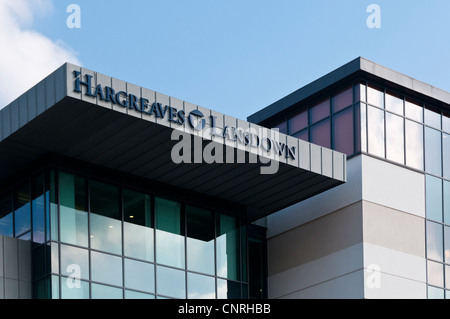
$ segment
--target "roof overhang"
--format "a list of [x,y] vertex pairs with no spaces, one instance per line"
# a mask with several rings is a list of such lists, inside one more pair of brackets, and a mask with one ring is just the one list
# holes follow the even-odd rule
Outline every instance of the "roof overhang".
[[255,220],[338,185],[346,182],[346,155],[341,153],[308,143],[263,127],[126,82],[70,64],[65,64],[41,82],[0,111],[0,185],[42,156],[51,153],[122,172],[244,205],[250,220]]

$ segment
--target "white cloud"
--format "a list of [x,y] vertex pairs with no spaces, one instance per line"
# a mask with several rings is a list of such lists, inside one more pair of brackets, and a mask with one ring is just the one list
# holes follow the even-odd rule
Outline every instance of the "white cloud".
[[65,62],[69,62],[80,65],[81,63],[73,52],[65,44],[60,41],[55,42],[35,31],[29,29],[33,22],[33,18],[35,14],[48,14],[53,9],[51,0],[0,0],[0,43],[2,43],[2,48],[0,52],[0,108],[5,106],[33,86]]

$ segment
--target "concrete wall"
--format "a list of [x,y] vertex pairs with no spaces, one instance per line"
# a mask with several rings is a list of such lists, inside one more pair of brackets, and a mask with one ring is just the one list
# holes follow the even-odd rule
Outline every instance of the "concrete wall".
[[31,242],[16,239],[8,237],[0,236],[0,299],[28,299],[32,298],[32,271]]
[[424,178],[423,174],[367,156],[362,155],[351,159],[347,163],[347,183],[270,216],[264,221],[268,229],[268,240],[269,298],[426,298],[425,223],[424,219],[425,213]]

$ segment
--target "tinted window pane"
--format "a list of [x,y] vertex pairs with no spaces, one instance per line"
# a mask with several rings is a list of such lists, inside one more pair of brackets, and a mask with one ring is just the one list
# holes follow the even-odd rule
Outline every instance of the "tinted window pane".
[[368,128],[368,153],[381,157],[385,157],[384,144],[384,111],[368,106],[367,114]]
[[354,86],[355,98],[355,102],[361,101],[366,102],[366,89],[365,84],[358,84]]
[[444,112],[443,116],[442,121],[443,130],[448,133],[450,133],[450,113],[448,113]]
[[405,102],[405,116],[411,119],[419,122],[423,122],[423,108],[419,103],[406,99]]
[[333,108],[333,112],[337,112],[352,104],[353,102],[353,96],[352,87],[348,87],[335,95],[332,99]]
[[92,213],[103,216],[119,220],[121,220],[121,215],[119,205],[119,188],[115,186],[108,184],[96,181],[90,181],[90,209]]
[[436,175],[441,176],[442,171],[441,144],[441,132],[427,127],[425,129],[425,166],[427,172]]
[[445,222],[446,224],[450,224],[450,182],[448,181],[444,181],[444,214]]
[[43,173],[39,175],[34,177],[33,176],[31,185],[32,187],[32,211],[33,233],[33,242],[38,243],[45,243],[45,197],[44,178]]
[[80,281],[78,282],[80,283],[75,286],[65,284],[67,280],[71,281],[70,280],[69,278],[61,277],[61,298],[64,299],[89,299],[89,283],[85,281]]
[[123,293],[122,289],[93,283],[91,286],[92,292],[92,299],[122,299],[123,297]]
[[154,261],[154,234],[152,222],[150,202],[150,195],[124,189],[123,193],[124,217],[125,221],[124,226],[124,252],[126,256],[132,257],[149,261]]
[[443,287],[444,285],[444,269],[443,264],[438,263],[431,261],[427,261],[428,283],[432,285]]
[[303,130],[293,135],[295,137],[304,141],[309,141],[309,136],[308,129],[304,129],[306,130]]
[[91,251],[91,270],[92,280],[118,286],[122,286],[122,258],[102,253]]
[[450,180],[450,135],[443,133],[443,159],[443,177]]
[[187,277],[188,283],[187,281],[188,287],[188,299],[215,299],[215,278],[192,273],[188,273]]
[[333,117],[333,131],[334,145],[334,149],[338,151],[349,155],[353,154],[354,148],[354,142],[353,135],[354,137],[353,126],[353,108],[350,108],[342,112],[341,112]]
[[406,135],[405,133],[406,153],[406,165],[423,171],[424,166],[424,162],[423,155],[424,157],[423,144],[423,126],[408,120],[406,120],[405,125]]
[[168,297],[181,298],[186,298],[186,276],[184,271],[158,266],[157,269],[157,293]]
[[307,127],[308,125],[308,113],[307,109],[306,109],[295,115],[290,119],[290,133],[292,134],[297,132]]
[[20,185],[15,189],[14,194],[14,214],[15,232],[15,236],[22,234],[30,230],[31,228],[31,216],[30,193],[30,186],[28,182],[27,182]]
[[392,93],[388,91],[387,93],[386,91],[386,110],[388,110],[399,115],[403,115],[403,97],[394,93]]
[[154,265],[129,259],[125,259],[125,287],[142,291],[151,292],[155,292],[155,280]]
[[331,135],[330,120],[325,120],[312,126],[310,130],[311,134],[311,142],[318,145],[328,148],[331,148]]
[[155,296],[150,294],[143,293],[129,290],[125,290],[125,299],[155,299]]
[[428,286],[428,299],[444,299],[444,290],[442,289],[430,286]]
[[384,108],[384,94],[383,89],[370,85],[367,88],[367,103],[379,107]]
[[311,119],[311,123],[314,123],[330,115],[330,103],[328,97],[327,99],[322,101],[317,104],[313,105],[310,109]]
[[65,245],[61,245],[61,273],[62,275],[74,278],[89,279],[89,267],[88,250]]
[[239,231],[236,218],[225,215],[218,215],[218,225],[217,230],[218,236],[216,241],[217,257],[217,275],[228,279],[239,280]]
[[438,178],[433,177],[427,174],[426,179],[426,210],[427,218],[437,221],[442,222],[442,208],[443,210],[442,203],[442,180]]
[[59,173],[60,214],[61,241],[64,242],[87,247],[88,245],[88,219],[86,199],[86,188],[85,179],[80,177],[63,173]]
[[12,195],[11,193],[7,193],[1,196],[0,197],[0,235],[4,235],[6,236],[13,237],[13,214],[12,199]]
[[224,280],[222,279],[218,279],[217,282],[217,298],[220,299],[240,299],[241,297],[241,288],[239,283],[231,281]]
[[426,124],[440,130],[441,128],[441,116],[440,112],[432,108],[428,107],[427,106],[424,110],[424,118],[425,124]]
[[181,268],[185,268],[184,220],[183,222],[181,211],[181,204],[171,201],[159,198],[155,198],[155,205],[156,237],[156,258],[157,262]]
[[361,132],[359,136],[359,134],[357,134],[357,138],[359,138],[359,139],[357,143],[359,150],[363,152],[367,152],[367,108],[365,104],[361,103],[360,107],[356,106],[356,112],[357,118],[361,119],[356,123],[359,125],[357,129],[357,132]]
[[433,222],[427,221],[427,233],[426,231],[427,237],[427,258],[442,262],[443,262],[443,250],[444,252],[443,245],[443,228],[442,224],[438,224]]
[[287,134],[287,122],[285,121],[283,121],[273,126],[272,127],[272,128],[277,129],[281,133]]
[[394,115],[390,113],[386,113],[386,158],[401,164],[404,164],[404,121],[402,117]]
[[194,207],[188,205],[186,206],[187,226],[187,257],[188,269],[208,274],[214,275],[215,270],[214,257],[214,240],[215,234],[213,212]]
[[[450,264],[450,228],[449,226],[445,226],[444,229],[444,262]],[[448,275],[450,276],[450,272]],[[450,288],[450,286],[447,287]]]

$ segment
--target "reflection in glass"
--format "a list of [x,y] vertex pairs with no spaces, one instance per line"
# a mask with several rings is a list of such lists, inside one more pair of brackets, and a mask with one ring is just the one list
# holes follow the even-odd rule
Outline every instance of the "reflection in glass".
[[441,176],[442,170],[441,146],[441,132],[427,127],[425,129],[425,167],[426,172],[439,176]]
[[59,214],[58,205],[59,201],[57,191],[57,179],[55,170],[51,169],[52,170],[47,171],[46,178],[46,215],[46,239],[49,240],[51,239],[56,241],[59,240]]
[[272,128],[279,129],[277,130],[281,133],[287,134],[287,123],[284,119],[283,121],[279,123],[276,125],[272,126]]
[[11,193],[7,193],[1,196],[0,197],[0,235],[9,236],[9,237],[13,237],[13,214],[12,199],[12,195]]
[[62,275],[75,277],[83,279],[89,279],[89,263],[88,250],[65,245],[61,245],[61,273]]
[[16,237],[21,234],[30,230],[31,228],[31,215],[30,194],[29,183],[25,182],[17,187],[14,191],[14,217],[15,235]]
[[442,204],[442,179],[437,178],[426,174],[426,212],[427,218],[435,221],[442,222],[443,209]]
[[310,109],[311,120],[311,124],[321,120],[330,115],[330,103],[328,97],[327,99],[322,101],[317,104],[312,106]]
[[67,284],[67,281],[71,282],[73,280],[65,277],[61,277],[61,298],[64,299],[89,299],[89,283],[85,281],[80,280],[77,285],[75,285]]
[[443,147],[443,177],[450,180],[450,135],[443,133],[442,135],[443,141],[442,139]]
[[386,91],[386,110],[390,111],[399,115],[403,116],[403,97],[394,93],[392,93],[388,91],[387,93]]
[[45,242],[45,202],[44,198],[45,196],[44,177],[43,173],[33,177],[31,182],[32,190],[31,188],[32,194],[31,193],[32,203],[32,213],[33,235],[33,242],[41,244]]
[[215,271],[214,256],[214,240],[215,234],[213,213],[210,211],[188,205],[186,206],[187,228],[187,266],[189,270],[191,270],[213,275]]
[[401,164],[404,164],[404,122],[402,117],[398,116],[392,114],[387,112],[386,115],[386,158]]
[[305,109],[292,117],[289,121],[290,121],[290,133],[292,134],[297,132],[307,127],[308,125],[308,113],[307,109]]
[[427,232],[426,230],[427,238],[427,258],[442,262],[443,262],[443,228],[442,224],[435,223],[433,222],[427,221]]
[[362,103],[361,104],[360,106],[356,105],[356,115],[357,123],[358,127],[356,132],[361,132],[361,135],[357,134],[357,146],[359,147],[359,151],[363,152],[367,152],[367,111],[366,104]]
[[355,102],[357,102],[361,101],[366,102],[366,88],[365,84],[361,83],[354,86]]
[[311,142],[318,145],[328,148],[331,148],[331,132],[330,121],[331,120],[327,119],[312,126],[310,130],[311,138]]
[[113,253],[120,254],[122,253],[122,241],[121,216],[119,202],[119,191],[118,187],[108,184],[95,181],[90,181],[90,222],[91,248],[97,249]]
[[428,286],[428,299],[444,299],[444,290],[442,289],[430,286]]
[[444,132],[450,133],[450,113],[445,112],[443,113],[442,122],[442,128]]
[[239,231],[236,218],[222,214],[218,216],[217,224],[218,222],[217,232],[218,236],[216,242],[217,266],[217,276],[235,280],[239,280]]
[[192,273],[187,273],[188,299],[215,299],[215,278]]
[[428,260],[427,263],[427,271],[428,275],[427,280],[428,284],[443,287],[444,285],[444,269],[443,264],[442,264]]
[[92,280],[118,286],[122,286],[122,258],[102,253],[91,251],[91,272]]
[[122,289],[103,285],[91,283],[92,295],[92,299],[123,299],[123,293]]
[[149,261],[154,261],[154,234],[152,222],[150,200],[150,195],[126,189],[124,189],[123,192],[124,218],[124,252],[126,256],[132,257]]
[[60,215],[61,241],[64,242],[87,247],[88,245],[88,219],[86,197],[86,188],[85,179],[80,177],[63,173],[59,174]]
[[344,153],[348,156],[353,154],[354,148],[354,142],[353,135],[354,137],[353,127],[354,129],[353,120],[353,108],[348,108],[348,109],[339,113],[333,117],[333,131],[334,145],[334,149],[340,152]]
[[222,279],[217,279],[217,298],[220,299],[237,299],[241,298],[241,292],[240,284],[236,282],[226,280]]
[[384,139],[385,141],[384,134],[384,111],[378,109],[370,106],[368,106],[367,114],[368,128],[368,153],[381,157],[385,158]]
[[406,99],[405,102],[405,115],[408,119],[409,118],[418,122],[423,122],[423,107],[418,103],[411,101],[413,100]]
[[295,137],[304,141],[308,142],[309,140],[309,136],[308,129],[305,129],[293,135],[293,137]]
[[445,222],[446,224],[450,224],[450,181],[444,181],[444,214]]
[[127,288],[139,290],[149,292],[155,292],[155,282],[154,265],[129,259],[125,259],[124,268],[125,266],[125,287]]
[[424,112],[424,120],[425,124],[440,130],[441,128],[441,116],[440,112],[434,109],[429,107],[425,107]]
[[381,108],[384,108],[384,94],[383,89],[375,87],[375,86],[369,84],[367,88],[367,103]]
[[[450,288],[450,267],[449,265],[445,265],[445,287],[448,289]],[[450,296],[449,293],[450,291],[448,290],[447,290],[446,297],[448,300]]]
[[[444,262],[450,264],[450,228],[449,226],[445,226],[444,229]],[[448,275],[450,276],[450,272]],[[450,288],[450,286],[447,287]]]
[[349,106],[353,103],[353,96],[352,87],[349,87],[336,94],[332,99],[333,111],[335,113]]
[[186,298],[186,276],[184,271],[158,266],[157,269],[157,292],[158,294],[176,298]]
[[156,233],[156,259],[158,263],[169,265],[176,267],[183,268],[185,267],[185,251],[184,228],[184,221],[182,220],[181,207],[180,203],[159,198],[155,198],[155,211]]
[[125,299],[155,299],[155,295],[134,291],[129,290],[125,290]]
[[406,120],[405,125],[405,129],[406,159],[406,165],[423,171],[424,166],[423,143],[423,126],[412,121]]

